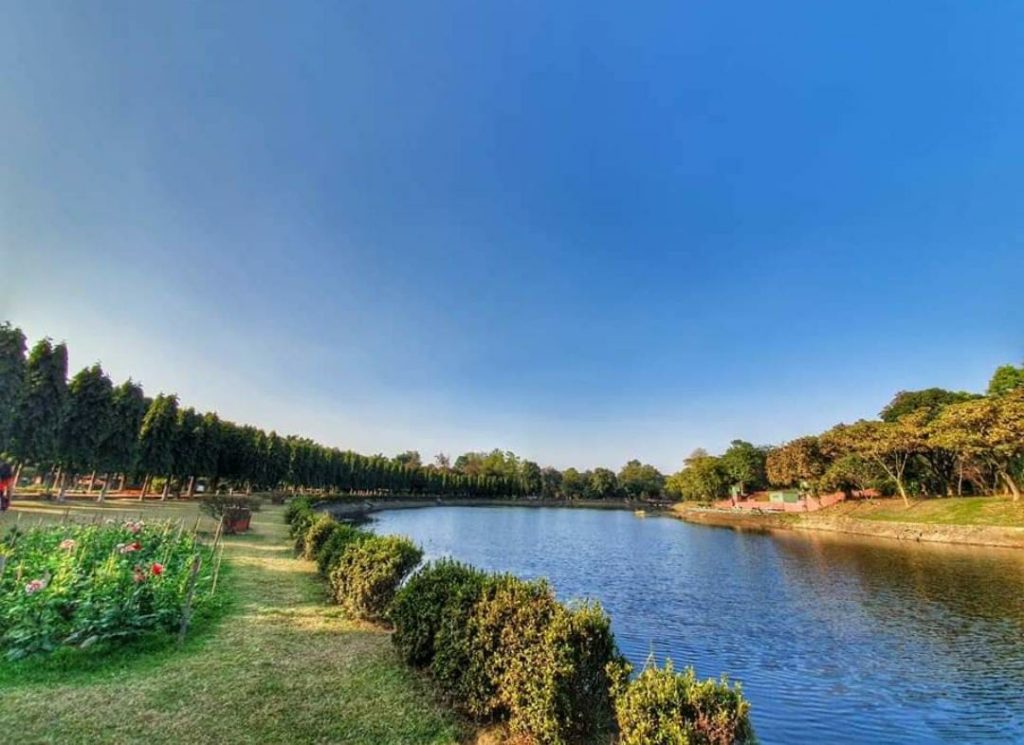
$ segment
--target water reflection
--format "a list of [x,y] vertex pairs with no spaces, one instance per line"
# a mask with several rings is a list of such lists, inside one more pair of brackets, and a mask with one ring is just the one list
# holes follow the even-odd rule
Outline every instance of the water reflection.
[[595,597],[609,609],[622,650],[639,665],[651,654],[694,665],[702,676],[724,671],[742,682],[754,705],[754,721],[763,743],[851,742],[855,743],[1024,742],[1024,707],[1018,695],[1024,680],[1024,555],[1014,551],[916,544],[824,534],[742,532],[691,525],[665,518],[638,519],[628,512],[516,508],[432,508],[379,514],[375,529],[409,535],[424,546],[428,556],[451,555],[488,569],[510,571],[525,577],[549,576],[562,598]]

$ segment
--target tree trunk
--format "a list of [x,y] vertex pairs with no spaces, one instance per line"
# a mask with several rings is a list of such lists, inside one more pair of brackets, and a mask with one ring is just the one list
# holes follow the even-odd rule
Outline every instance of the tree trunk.
[[905,506],[909,506],[909,498],[906,492],[902,479],[897,479],[896,482],[898,490],[903,500]]
[[1014,502],[1018,502],[1020,499],[1020,490],[1015,480],[1008,471],[1003,471],[1001,475],[1009,488]]
[[12,498],[14,497],[15,491],[18,484],[23,464],[24,463],[19,462],[15,470],[9,491],[9,497]]
[[95,486],[96,471],[92,469],[86,492],[90,496]]
[[140,501],[144,500],[144,499],[147,494],[150,482],[150,475],[147,474],[144,478],[142,487],[139,498]]
[[187,498],[192,499],[195,494],[196,479],[194,475],[189,477],[188,485],[186,493]]
[[97,499],[97,503],[104,503],[109,489],[110,474],[108,471],[103,478],[103,484]]
[[171,481],[171,477],[167,475],[164,485],[161,496],[161,501],[166,501],[168,497]]
[[119,474],[119,484],[118,491],[123,493],[125,486],[126,478],[126,474],[123,472]]
[[58,490],[57,501],[63,503],[66,499],[66,473],[62,468],[59,472],[58,482],[57,486]]

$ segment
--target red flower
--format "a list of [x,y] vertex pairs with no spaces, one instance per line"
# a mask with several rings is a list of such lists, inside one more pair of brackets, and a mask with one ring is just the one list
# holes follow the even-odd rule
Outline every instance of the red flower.
[[121,554],[124,554],[140,550],[142,547],[140,543],[137,541],[133,543],[125,545],[119,545],[118,550]]
[[151,573],[155,576],[162,574],[164,570],[164,566],[161,564],[156,562],[151,565]]

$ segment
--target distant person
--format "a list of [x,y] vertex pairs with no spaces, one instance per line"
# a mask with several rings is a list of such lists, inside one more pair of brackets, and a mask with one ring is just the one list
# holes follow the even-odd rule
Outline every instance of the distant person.
[[9,508],[13,489],[13,472],[11,467],[7,462],[0,461],[0,511],[5,511]]

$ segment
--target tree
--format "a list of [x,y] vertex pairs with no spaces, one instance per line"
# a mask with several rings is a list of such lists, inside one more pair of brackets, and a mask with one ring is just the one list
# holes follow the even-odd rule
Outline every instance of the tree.
[[638,460],[634,459],[627,462],[620,471],[618,477],[619,486],[629,499],[655,498],[661,495],[666,478],[653,465],[643,464]]
[[541,470],[541,495],[546,499],[557,499],[561,494],[563,479],[562,474],[556,469],[552,467],[546,467]]
[[449,456],[442,452],[440,452],[434,456],[434,462],[437,468],[447,470],[451,468],[451,460]]
[[1005,365],[996,369],[990,381],[987,392],[988,396],[1000,396],[1017,389],[1024,387],[1024,366],[1018,368],[1012,365]]
[[855,491],[863,491],[884,486],[886,477],[884,471],[878,467],[877,463],[855,454],[847,454],[841,456],[832,462],[820,479],[820,485],[823,490],[830,491],[841,491],[849,495]]
[[529,495],[537,495],[541,493],[542,487],[542,474],[539,465],[533,461],[523,460],[520,465],[519,481],[524,494]]
[[978,398],[980,395],[961,391],[951,391],[940,388],[935,387],[916,391],[901,391],[897,393],[886,407],[880,412],[879,416],[882,421],[893,423],[904,415],[924,410],[927,414],[926,421],[931,421],[948,405]]
[[927,450],[926,411],[919,411],[901,417],[895,422],[861,420],[852,425],[839,425],[821,437],[824,450],[837,454],[854,454],[876,463],[895,484],[905,504],[910,504],[905,481],[906,469],[912,457]]
[[618,496],[618,481],[615,473],[609,469],[605,468],[596,468],[591,472],[586,488],[586,496],[591,499],[609,499]]
[[[142,422],[139,433],[139,465],[148,474],[146,482],[152,474],[166,477],[163,496],[167,495],[170,480],[174,467],[174,448],[176,440],[176,433],[178,409],[178,396],[160,394],[151,403]],[[146,490],[145,484],[140,498],[144,498]]]
[[62,422],[59,451],[62,464],[73,473],[85,471],[91,471],[90,486],[91,491],[96,470],[102,466],[104,444],[109,439],[114,424],[113,385],[98,363],[78,372],[68,384],[66,412]]
[[721,464],[732,485],[737,487],[742,494],[764,488],[767,484],[766,463],[768,451],[764,448],[759,448],[742,440],[733,440],[727,450],[721,457]]
[[571,500],[581,499],[585,496],[587,484],[589,480],[589,475],[581,474],[577,469],[570,467],[565,470],[562,474],[562,478],[561,491],[565,498]]
[[26,378],[26,339],[21,329],[14,327],[7,321],[0,325],[0,453],[9,452],[12,448],[12,436],[14,432],[14,425],[24,393]]
[[26,364],[24,393],[19,404],[13,436],[13,454],[21,460],[45,467],[56,465],[58,457],[58,448],[67,395],[67,349],[63,343],[55,345],[47,338],[38,342],[32,349]]
[[[111,391],[111,417],[105,440],[100,445],[100,467],[108,472],[121,473],[122,481],[137,465],[139,434],[142,422],[150,403],[145,397],[142,387],[129,379]],[[108,478],[104,478],[104,483],[99,498],[102,502],[109,487]]]
[[812,489],[817,489],[817,482],[826,471],[829,462],[822,452],[817,436],[808,436],[798,438],[768,452],[766,459],[766,475],[770,484],[785,487],[797,485]]
[[963,461],[977,461],[990,466],[1009,489],[1015,502],[1020,499],[1020,488],[1015,475],[1024,459],[1024,387],[999,395],[953,405],[944,410],[932,425],[932,431],[935,441],[954,452]]
[[670,477],[666,485],[666,491],[677,498],[685,500],[704,501],[712,501],[728,495],[729,478],[720,458],[708,455],[703,449],[697,449],[685,460],[683,469]]
[[421,457],[419,452],[415,450],[408,450],[395,456],[394,461],[401,466],[418,468],[422,466]]

